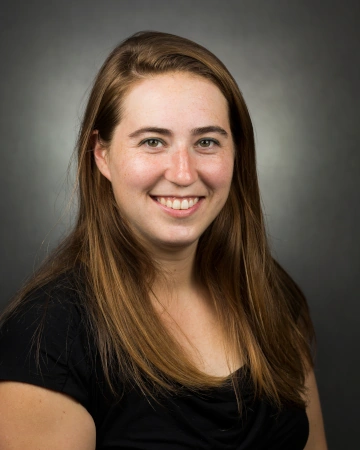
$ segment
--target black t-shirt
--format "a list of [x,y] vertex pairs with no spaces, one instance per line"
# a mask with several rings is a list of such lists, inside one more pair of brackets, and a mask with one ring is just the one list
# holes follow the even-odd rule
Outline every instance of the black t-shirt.
[[[206,449],[233,450],[299,450],[304,448],[308,439],[309,425],[305,410],[294,407],[284,407],[279,413],[267,401],[253,400],[253,390],[251,380],[246,367],[240,368],[237,374],[243,378],[242,400],[243,414],[239,416],[235,394],[230,384],[211,390],[195,393],[184,388],[180,394],[160,399],[160,403],[155,402],[135,388],[126,390],[120,401],[116,401],[107,387],[95,346],[87,330],[77,291],[68,285],[54,283],[33,293],[16,314],[6,321],[0,332],[0,380],[25,382],[68,394],[82,404],[92,416],[96,426],[96,450],[118,449],[157,450]],[[39,343],[33,337],[41,323],[43,327]],[[39,367],[36,361],[36,355],[39,347]]]

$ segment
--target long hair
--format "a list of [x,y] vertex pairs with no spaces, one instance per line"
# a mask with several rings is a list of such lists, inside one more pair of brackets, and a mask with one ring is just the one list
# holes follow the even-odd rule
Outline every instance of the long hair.
[[[77,176],[79,200],[78,217],[73,230],[44,263],[7,310],[10,315],[32,290],[68,273],[76,273],[81,281],[82,300],[90,328],[95,340],[107,382],[114,394],[118,394],[115,380],[121,373],[121,379],[138,387],[146,394],[176,391],[178,384],[195,390],[221,385],[225,379],[204,374],[196,368],[161,322],[152,305],[150,294],[153,283],[159,272],[152,258],[135,238],[128,223],[120,215],[110,183],[98,170],[93,156],[94,130],[105,146],[111,143],[114,130],[121,120],[123,98],[135,83],[149,76],[171,72],[187,72],[211,81],[219,88],[227,100],[231,130],[235,147],[235,165],[229,197],[220,213],[200,238],[197,249],[195,269],[197,278],[208,289],[227,339],[246,363],[255,387],[255,395],[264,396],[279,407],[285,402],[304,406],[305,375],[313,363],[311,349],[314,334],[306,301],[298,286],[270,254],[262,212],[257,176],[253,128],[246,104],[235,81],[222,62],[207,49],[185,38],[158,32],[139,32],[127,39],[112,51],[96,78],[88,101],[77,144]],[[232,381],[239,400],[240,394],[239,381],[234,372]]]

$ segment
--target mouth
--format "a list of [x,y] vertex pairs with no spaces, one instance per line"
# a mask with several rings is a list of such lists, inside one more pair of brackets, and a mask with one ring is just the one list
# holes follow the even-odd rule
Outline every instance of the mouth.
[[182,198],[176,197],[168,197],[154,196],[153,199],[163,205],[171,209],[178,210],[187,210],[193,207],[202,197],[180,197]]

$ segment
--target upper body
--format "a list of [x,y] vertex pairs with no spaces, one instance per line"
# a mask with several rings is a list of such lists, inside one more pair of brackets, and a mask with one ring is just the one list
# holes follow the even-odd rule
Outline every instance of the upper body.
[[[170,35],[149,32],[133,36],[114,50],[100,71],[91,94],[78,143],[79,216],[74,230],[26,287],[5,317],[0,345],[0,446],[3,450],[20,448],[39,449],[147,448],[326,449],[326,445],[310,350],[312,329],[305,299],[296,285],[270,255],[263,223],[257,182],[253,132],[247,109],[233,78],[215,56],[195,43]],[[58,287],[60,273],[70,279]]]
[[[84,317],[76,290],[70,283],[70,276],[35,291],[14,317],[8,320],[2,328],[0,336],[0,379],[1,411],[0,432],[2,448],[9,448],[99,449],[175,449],[194,448],[199,449],[268,450],[321,448],[319,444],[304,446],[308,440],[309,426],[308,416],[317,408],[316,389],[312,393],[312,403],[307,410],[288,405],[279,412],[266,400],[254,399],[254,390],[246,366],[241,367],[236,371],[241,379],[242,417],[238,413],[236,397],[231,385],[225,381],[224,386],[197,393],[185,388],[181,395],[161,397],[159,404],[145,396],[137,389],[126,389],[120,401],[108,390],[94,342],[88,339]],[[40,366],[36,364],[36,346],[33,337],[45,313],[46,317],[40,341]],[[207,344],[202,353],[209,365],[213,365],[219,371],[219,354],[210,359]],[[316,432],[311,429],[310,439],[316,439]],[[120,376],[118,389],[124,388]],[[315,422],[309,421],[313,428]]]

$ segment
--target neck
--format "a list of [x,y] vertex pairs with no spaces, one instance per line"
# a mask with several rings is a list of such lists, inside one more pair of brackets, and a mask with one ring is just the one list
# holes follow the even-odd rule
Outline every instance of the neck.
[[160,269],[163,276],[156,279],[153,288],[153,293],[164,305],[169,306],[182,303],[188,299],[193,298],[198,291],[194,267],[196,251],[196,244],[176,251],[163,251],[158,248],[154,258]]

